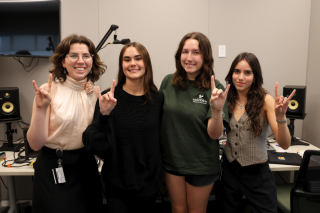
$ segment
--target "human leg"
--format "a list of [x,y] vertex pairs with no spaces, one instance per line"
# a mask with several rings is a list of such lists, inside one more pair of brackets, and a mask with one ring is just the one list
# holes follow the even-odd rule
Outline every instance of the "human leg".
[[242,199],[243,194],[240,189],[240,185],[241,185],[240,181],[241,175],[240,176],[241,170],[241,165],[236,161],[235,161],[231,163],[228,161],[226,157],[224,157],[222,167],[223,171],[221,181],[221,188],[220,193],[222,193],[218,196],[221,196],[222,206],[223,212],[228,213],[235,213],[239,211],[239,209]]
[[187,181],[186,183],[187,195],[187,199],[188,213],[206,213],[209,197],[211,191],[213,187],[214,183],[210,183],[209,185],[203,186],[199,186],[201,187],[190,185]]
[[187,202],[186,195],[187,197],[185,177],[183,176],[178,176],[165,172],[165,181],[166,185],[170,198],[172,209],[172,213],[187,213]]
[[[249,203],[249,204],[254,212],[271,213],[277,213],[277,198],[276,187],[274,177],[269,167],[268,162],[262,164],[252,165],[250,169],[246,167],[247,175],[243,173],[243,184],[241,188]],[[249,175],[255,178],[248,178]]]

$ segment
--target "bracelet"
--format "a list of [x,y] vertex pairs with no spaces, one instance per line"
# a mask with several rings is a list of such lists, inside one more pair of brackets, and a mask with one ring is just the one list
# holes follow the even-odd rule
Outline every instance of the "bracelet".
[[216,120],[220,119],[221,118],[223,117],[216,118],[213,116],[211,117],[214,118]]
[[276,119],[277,123],[280,124],[288,122],[285,120],[280,120]]

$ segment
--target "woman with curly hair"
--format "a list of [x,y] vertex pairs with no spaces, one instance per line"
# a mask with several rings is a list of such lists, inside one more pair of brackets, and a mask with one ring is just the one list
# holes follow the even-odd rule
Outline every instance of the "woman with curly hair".
[[254,54],[245,52],[238,55],[233,61],[228,74],[225,79],[230,86],[230,90],[227,98],[228,106],[228,111],[230,120],[227,129],[227,141],[223,157],[222,170],[223,170],[222,177],[223,211],[229,213],[239,211],[239,206],[244,194],[247,199],[254,212],[277,212],[277,197],[274,177],[269,167],[267,151],[267,138],[270,126],[278,143],[283,149],[287,149],[290,145],[290,134],[286,124],[286,112],[289,102],[295,91],[293,91],[289,97],[278,96],[278,82],[275,86],[275,99],[262,87],[263,81],[261,68],[258,59]]
[[161,130],[161,139],[162,153],[165,170],[165,180],[171,202],[173,213],[182,213],[191,212],[204,213],[206,212],[209,196],[215,181],[219,179],[219,146],[218,137],[222,134],[224,127],[228,122],[227,106],[225,102],[229,87],[229,85],[224,93],[224,86],[214,79],[212,50],[210,42],[206,36],[198,32],[193,32],[184,36],[181,41],[175,55],[176,67],[176,73],[167,75],[163,80],[160,89],[164,95],[163,116]]
[[49,60],[53,63],[53,68],[50,72],[48,83],[43,85],[38,88],[36,82],[33,81],[35,96],[30,127],[27,134],[28,141],[32,149],[36,151],[40,150],[36,161],[34,167],[35,172],[34,176],[33,199],[32,212],[60,213],[81,212],[79,213],[100,212],[102,207],[101,184],[99,173],[94,155],[89,153],[84,147],[82,140],[82,134],[88,125],[92,122],[96,101],[99,95],[97,89],[93,85],[105,71],[106,67],[100,60],[93,43],[87,37],[75,35],[71,35],[62,40]]

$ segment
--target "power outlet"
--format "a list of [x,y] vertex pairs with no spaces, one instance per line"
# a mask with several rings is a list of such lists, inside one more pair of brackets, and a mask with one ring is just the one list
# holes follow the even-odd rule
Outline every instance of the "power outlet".
[[222,57],[226,57],[226,45],[219,45],[219,57],[221,58]]

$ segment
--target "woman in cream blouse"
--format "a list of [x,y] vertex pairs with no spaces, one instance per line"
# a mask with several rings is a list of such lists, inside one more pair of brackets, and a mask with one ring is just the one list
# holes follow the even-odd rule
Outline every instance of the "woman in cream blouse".
[[93,43],[87,38],[83,36],[74,35],[70,35],[61,42],[50,59],[53,64],[53,68],[50,72],[48,83],[43,85],[38,88],[36,82],[33,81],[35,93],[31,123],[27,136],[30,145],[33,150],[40,150],[36,161],[34,165],[35,172],[34,179],[33,202],[33,212],[59,213],[82,212],[100,212],[102,206],[101,187],[101,183],[94,155],[90,154],[84,147],[82,141],[82,133],[92,121],[95,104],[98,96],[97,88],[92,85],[105,71],[106,67],[100,60]]

